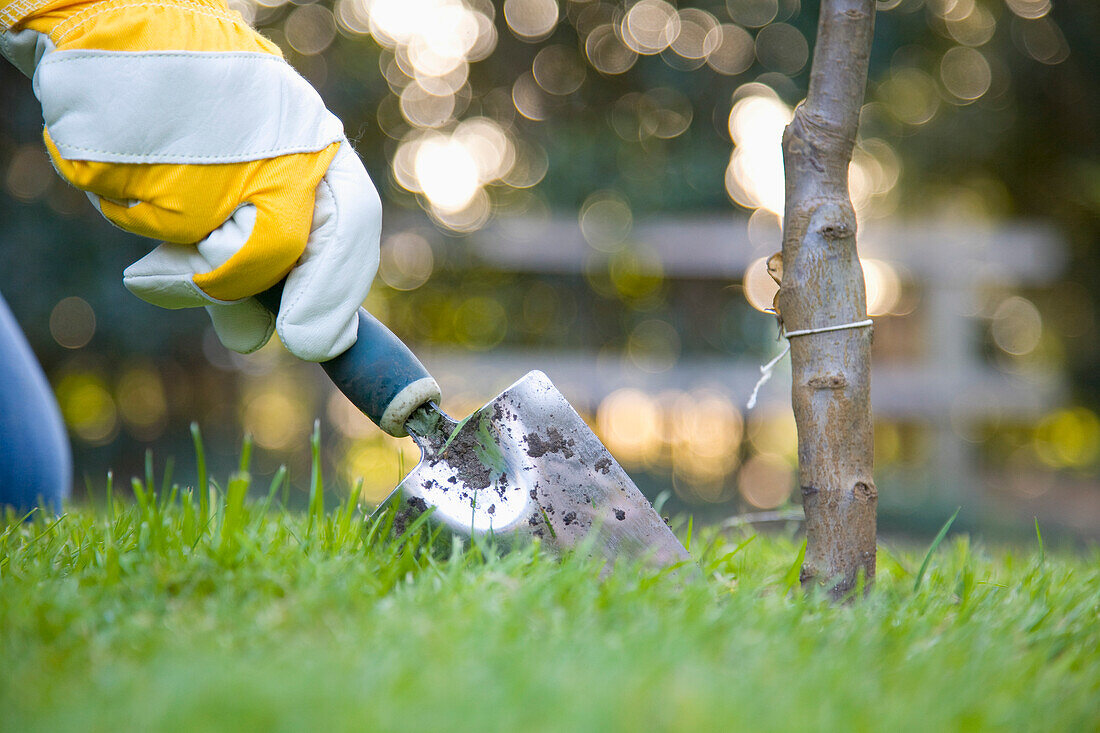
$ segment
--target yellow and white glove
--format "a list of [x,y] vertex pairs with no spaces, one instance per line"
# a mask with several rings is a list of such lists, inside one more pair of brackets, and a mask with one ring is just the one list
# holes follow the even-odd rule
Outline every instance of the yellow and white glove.
[[[221,341],[242,354],[261,348],[275,329],[288,349],[303,360],[322,361],[345,351],[356,340],[356,311],[367,294],[377,268],[382,207],[373,184],[345,137],[340,121],[326,109],[317,92],[284,61],[278,49],[218,0],[0,0],[0,52],[32,79],[34,91],[43,108],[45,145],[59,174],[90,197],[105,218],[126,231],[165,241],[123,273],[125,286],[142,299],[166,308],[206,306]],[[286,278],[281,307],[276,318],[251,297]]]

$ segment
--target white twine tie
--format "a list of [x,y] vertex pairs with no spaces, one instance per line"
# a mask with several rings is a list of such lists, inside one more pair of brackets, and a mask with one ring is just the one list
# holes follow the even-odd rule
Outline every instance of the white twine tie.
[[762,375],[756,384],[747,403],[747,409],[751,410],[755,407],[759,391],[771,378],[775,367],[778,363],[791,349],[790,338],[820,333],[867,327],[873,325],[873,319],[867,319],[862,321],[809,329],[790,331],[783,330],[779,336],[787,341],[782,352],[766,364],[760,367]]

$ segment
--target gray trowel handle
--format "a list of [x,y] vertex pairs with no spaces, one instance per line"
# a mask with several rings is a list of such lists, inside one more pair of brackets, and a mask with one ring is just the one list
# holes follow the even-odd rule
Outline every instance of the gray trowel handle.
[[[363,308],[358,308],[358,339],[348,350],[321,365],[341,392],[385,432],[396,437],[406,437],[405,422],[416,408],[430,401],[440,402],[440,391],[438,385],[418,359],[398,337]],[[255,297],[273,313],[278,313],[283,285],[281,283]]]

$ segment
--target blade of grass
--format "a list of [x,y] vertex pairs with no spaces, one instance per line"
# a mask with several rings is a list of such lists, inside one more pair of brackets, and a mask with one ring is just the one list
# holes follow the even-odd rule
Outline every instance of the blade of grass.
[[148,500],[146,494],[142,481],[136,477],[131,478],[131,484],[135,499],[143,516],[147,514],[147,504]]
[[880,566],[888,566],[895,572],[903,576],[912,576],[913,572],[906,566],[898,554],[884,542],[880,540],[877,545]]
[[738,544],[733,550],[726,553],[706,565],[708,572],[712,572],[716,570],[722,565],[727,563],[752,542],[757,539],[758,535],[754,534],[748,537]]
[[155,483],[154,460],[152,449],[146,449],[144,457],[144,463],[145,479],[144,486],[151,494],[155,492]]
[[783,577],[783,584],[787,593],[799,582],[801,568],[805,558],[807,547],[807,540],[803,539],[796,557],[794,561]]
[[285,465],[280,465],[272,479],[267,496],[260,512],[261,516],[265,516],[269,510],[276,494],[285,481],[287,474],[287,469]]
[[315,420],[310,442],[311,446],[311,471],[309,495],[307,536],[312,535],[315,524],[323,518],[324,511],[323,506],[323,480],[321,466],[320,443],[320,420]]
[[253,439],[250,433],[246,432],[243,437],[242,442],[242,446],[238,469],[240,473],[249,473],[253,446]]
[[1038,521],[1036,516],[1035,521],[1035,529],[1038,543],[1039,555],[1039,566],[1042,567],[1045,561],[1045,553],[1043,541]]
[[945,537],[961,510],[960,505],[942,527],[929,548],[917,573],[914,585],[914,592],[918,591],[921,585],[926,570],[933,554]]
[[107,473],[106,485],[105,489],[106,505],[109,520],[114,521],[115,515],[113,497],[113,471],[109,470]]
[[[161,483],[160,495],[163,501],[163,506],[170,505],[175,498],[175,492],[178,491],[178,487],[171,484],[171,480],[174,470],[174,457],[169,456],[166,461],[163,475]],[[172,493],[170,496],[170,489]]]
[[196,458],[197,482],[196,489],[199,497],[200,507],[200,524],[205,524],[209,513],[210,506],[207,468],[204,447],[200,429],[197,422],[192,422],[190,427]]

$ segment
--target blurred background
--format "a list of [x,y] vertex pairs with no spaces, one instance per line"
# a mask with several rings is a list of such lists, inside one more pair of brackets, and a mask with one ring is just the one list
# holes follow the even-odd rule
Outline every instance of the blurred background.
[[[779,138],[807,84],[818,12],[817,0],[505,0],[232,0],[231,5],[270,37],[340,116],[382,195],[386,210],[379,277],[365,305],[410,344],[443,385],[445,410],[463,417],[534,367],[546,371],[650,497],[671,491],[668,509],[716,522],[741,513],[796,508],[796,440],[786,359],[752,411],[744,407],[763,365],[781,350],[764,260],[779,248],[784,183]],[[1071,540],[1100,539],[1100,346],[1097,338],[1100,214],[1100,10],[1094,0],[880,0],[868,89],[850,178],[871,313],[875,318],[873,395],[881,528],[886,535],[926,534],[962,505],[961,526],[1006,539],[1034,528]],[[195,481],[189,422],[201,425],[209,459],[223,475],[235,464],[245,432],[255,439],[254,472],[263,477],[287,465],[297,502],[308,483],[309,434],[319,418],[330,486],[377,503],[419,457],[413,443],[385,437],[332,388],[316,366],[294,362],[277,342],[248,357],[221,348],[203,312],[160,311],[125,292],[120,271],[154,244],[115,230],[53,172],[41,143],[41,115],[28,80],[5,64],[0,76],[0,287],[52,381],[72,436],[79,498],[112,468],[120,481],[141,473],[146,450],[175,459],[175,481]]]

